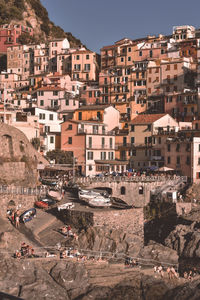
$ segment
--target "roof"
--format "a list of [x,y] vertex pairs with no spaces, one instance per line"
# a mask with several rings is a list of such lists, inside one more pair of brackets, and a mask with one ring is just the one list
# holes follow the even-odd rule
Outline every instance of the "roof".
[[85,105],[87,106],[83,106],[75,110],[77,111],[92,110],[103,110],[110,106],[111,105]]
[[151,124],[156,121],[168,114],[141,114],[143,115],[139,115],[130,122],[130,124],[142,125],[145,124]]
[[96,53],[90,50],[78,50],[76,51],[71,53],[74,54],[81,54],[92,53]]

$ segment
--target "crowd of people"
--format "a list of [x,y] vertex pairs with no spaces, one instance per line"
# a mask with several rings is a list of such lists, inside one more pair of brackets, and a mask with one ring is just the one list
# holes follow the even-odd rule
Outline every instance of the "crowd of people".
[[20,250],[16,250],[14,254],[14,258],[20,259],[23,258],[31,258],[38,257],[35,255],[35,251],[32,246],[29,245],[24,242],[21,245],[21,246]]
[[59,229],[59,233],[60,232],[66,237],[71,237],[76,239],[74,240],[78,240],[78,236],[74,231],[73,233],[72,229],[70,225],[63,225],[65,226],[61,226],[63,227]]

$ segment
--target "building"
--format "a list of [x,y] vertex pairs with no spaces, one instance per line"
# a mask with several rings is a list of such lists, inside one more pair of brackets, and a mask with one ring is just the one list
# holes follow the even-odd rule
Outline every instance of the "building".
[[0,25],[0,53],[7,53],[7,48],[11,46],[16,46],[20,45],[19,42],[19,37],[24,33],[28,33],[31,37],[33,34],[33,28],[27,26],[19,25],[21,24],[12,25],[10,24]]

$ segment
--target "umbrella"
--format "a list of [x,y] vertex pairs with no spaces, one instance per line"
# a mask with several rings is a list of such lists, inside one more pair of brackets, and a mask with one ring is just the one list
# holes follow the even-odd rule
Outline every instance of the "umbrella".
[[174,171],[174,169],[173,168],[169,168],[169,167],[164,166],[162,167],[161,167],[157,170],[160,171],[164,171],[165,172],[170,171]]

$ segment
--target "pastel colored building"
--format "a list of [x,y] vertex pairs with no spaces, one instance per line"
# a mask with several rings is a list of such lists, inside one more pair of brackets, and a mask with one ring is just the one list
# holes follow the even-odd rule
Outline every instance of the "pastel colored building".
[[78,121],[83,121],[81,120],[88,121],[100,121],[107,125],[107,130],[109,131],[116,127],[119,127],[119,121],[120,115],[118,110],[111,106],[107,105],[90,105],[88,106],[83,106],[78,109],[74,112],[74,115],[73,120]]
[[40,132],[41,148],[44,154],[49,151],[57,149],[60,149],[60,140],[61,126],[62,120],[60,120],[57,112],[55,112],[38,108],[33,108],[29,109],[25,109],[26,112],[30,112],[30,114],[37,117],[38,118],[38,122],[40,125]]
[[11,25],[6,24],[0,26],[0,53],[5,53],[7,52],[7,48],[11,46],[15,46],[19,45],[19,38],[22,33],[27,33],[32,36],[33,34],[33,30],[31,27],[20,25],[21,24]]
[[[170,115],[166,114],[146,114],[142,115],[139,115],[130,122],[129,127],[129,133],[128,138],[129,148],[132,153],[131,159],[130,157],[131,162],[131,166],[136,169],[143,167],[148,166],[151,159],[152,154],[151,150],[152,144],[152,136],[156,134],[160,130],[166,131],[166,132],[173,129],[174,131],[178,128],[178,124]],[[160,160],[161,155],[154,155],[159,157],[158,161],[154,160],[154,165],[160,166],[164,162]],[[155,150],[159,150],[161,149],[154,149]],[[157,154],[161,153],[158,151]]]
[[82,51],[81,49],[76,51],[71,54],[71,60],[72,66],[71,71],[73,81],[74,80],[78,80],[86,82],[89,81],[97,81],[98,77],[98,56],[96,53],[89,50],[83,49]]

